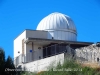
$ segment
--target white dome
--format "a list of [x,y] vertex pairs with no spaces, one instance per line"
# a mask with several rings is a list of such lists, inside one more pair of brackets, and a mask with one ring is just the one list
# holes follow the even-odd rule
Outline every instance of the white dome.
[[77,33],[76,28],[73,22],[70,17],[66,15],[61,13],[55,12],[56,13],[52,13],[41,20],[37,27],[37,30],[41,30],[48,31],[48,39],[51,39],[54,38],[52,39],[63,40],[76,41],[77,39]]
[[37,27],[37,30],[60,30],[58,29],[63,30],[67,30],[65,29],[76,31],[76,28],[73,22],[70,17],[61,13],[55,12],[56,13],[52,13],[41,20]]

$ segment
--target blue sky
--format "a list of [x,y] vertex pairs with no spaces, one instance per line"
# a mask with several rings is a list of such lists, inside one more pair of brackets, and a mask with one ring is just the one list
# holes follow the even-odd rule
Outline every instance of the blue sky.
[[78,41],[95,42],[96,42],[100,41],[100,8],[100,0],[0,0],[0,47],[1,47],[5,50],[6,56],[6,58],[9,54],[12,58],[13,56],[13,41],[23,30],[27,29],[31,29],[35,30],[37,26],[41,19],[48,15],[49,14],[55,12],[59,12],[67,15],[71,17],[73,20],[77,28],[78,36]]

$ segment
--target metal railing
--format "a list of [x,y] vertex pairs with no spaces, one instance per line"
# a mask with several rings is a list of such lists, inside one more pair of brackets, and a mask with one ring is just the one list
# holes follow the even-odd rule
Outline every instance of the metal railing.
[[[55,55],[57,55],[62,53],[66,53],[67,52],[67,53],[71,53],[69,51],[71,51],[70,49],[72,48],[69,48],[67,45],[65,49],[65,46],[59,46],[59,45],[57,46],[57,45],[53,45],[54,47],[51,46],[51,48],[53,50],[55,49],[55,53],[49,55],[48,54],[45,56],[42,57],[42,58],[34,59],[34,56],[32,55],[37,54],[35,51],[29,52],[29,53],[23,55],[23,54],[21,54],[14,59],[14,64],[15,64],[15,66],[18,66],[20,64],[28,63],[29,62],[35,61],[40,59],[43,59],[48,57],[50,57]],[[48,48],[50,48],[48,47],[48,48],[46,48],[48,52]],[[60,50],[57,52],[57,50]],[[73,52],[71,52],[73,54]],[[54,47],[56,47],[54,48]]]
[[14,63],[16,67],[18,64],[21,64],[25,62],[25,55],[21,54],[20,55],[15,58],[14,59]]
[[[14,59],[14,63],[16,67],[21,64],[23,64],[34,61],[38,60],[40,59],[34,59],[32,54],[34,53],[32,51],[31,53],[27,53],[26,55],[21,54]],[[42,59],[56,55],[63,53],[65,52],[60,52],[55,54],[44,56],[46,57],[39,58]]]
[[14,62],[15,66],[19,66],[17,65],[22,64],[33,61],[33,58],[32,53],[34,52],[32,52],[25,54],[21,54],[15,58],[14,57]]

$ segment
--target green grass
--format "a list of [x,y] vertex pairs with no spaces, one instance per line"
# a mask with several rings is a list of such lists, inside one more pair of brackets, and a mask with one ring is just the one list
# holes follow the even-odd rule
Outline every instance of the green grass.
[[88,67],[82,67],[81,64],[77,64],[74,60],[68,60],[66,59],[64,63],[61,65],[59,62],[58,65],[55,67],[51,67],[50,66],[49,71],[41,72],[37,74],[36,73],[32,73],[26,72],[23,74],[21,75],[100,75],[100,72],[95,69]]

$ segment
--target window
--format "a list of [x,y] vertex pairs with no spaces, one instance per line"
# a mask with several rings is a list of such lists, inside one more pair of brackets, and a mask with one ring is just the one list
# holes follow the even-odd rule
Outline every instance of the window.
[[97,58],[97,62],[99,62],[99,58]]

